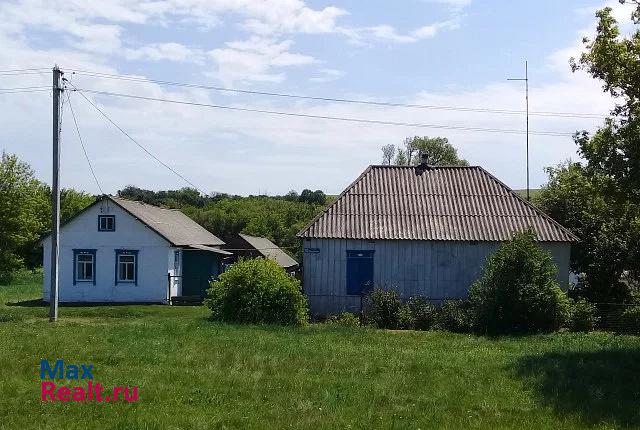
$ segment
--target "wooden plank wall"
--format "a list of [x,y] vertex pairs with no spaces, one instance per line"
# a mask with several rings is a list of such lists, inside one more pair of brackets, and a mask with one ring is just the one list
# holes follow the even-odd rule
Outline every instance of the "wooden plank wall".
[[[304,241],[304,247],[320,249],[317,253],[304,253],[304,269],[303,288],[308,297],[312,314],[320,315],[336,313],[343,310],[360,311],[360,296],[346,296],[346,278],[347,250],[374,250],[374,283],[376,287],[396,290],[404,298],[418,295],[428,297],[435,301],[450,298],[465,298],[469,288],[479,277],[488,255],[498,248],[499,242],[479,242],[475,244],[459,241],[431,241],[385,240],[378,241],[339,239],[309,239]],[[568,280],[569,244],[541,244],[550,250],[560,268],[559,278],[565,285]]]

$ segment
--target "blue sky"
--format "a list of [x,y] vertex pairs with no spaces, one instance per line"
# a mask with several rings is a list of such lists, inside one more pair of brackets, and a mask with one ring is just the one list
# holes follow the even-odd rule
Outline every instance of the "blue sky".
[[[60,65],[74,84],[82,88],[231,106],[379,120],[454,126],[524,130],[524,116],[438,110],[393,108],[251,96],[74,75],[72,69],[253,90],[445,106],[521,110],[524,106],[524,85],[506,81],[506,77],[523,75],[523,60],[528,59],[531,82],[531,110],[606,114],[612,104],[597,82],[582,73],[571,74],[567,59],[580,52],[582,36],[595,30],[594,10],[610,4],[619,20],[629,21],[630,8],[615,1],[554,1],[406,0],[402,1],[202,0],[160,0],[149,2],[70,0],[54,8],[43,0],[14,0],[1,3],[0,44],[0,70]],[[482,165],[513,188],[525,187],[523,135],[356,124],[235,112],[87,94],[126,131],[201,189],[243,194],[284,193],[291,189],[312,188],[335,194],[353,180],[369,164],[380,162],[381,145],[400,142],[409,135],[445,136],[473,164]],[[129,184],[155,189],[179,188],[186,184],[155,162],[96,113],[78,93],[69,94],[86,147],[104,191],[111,194]],[[50,181],[51,95],[46,92],[0,94],[2,149],[17,154],[32,165],[41,179]],[[63,113],[63,185],[97,193],[77,138],[68,105]],[[531,182],[534,188],[546,182],[543,168],[577,156],[571,137],[531,135]],[[531,130],[570,133],[579,129],[595,130],[601,119],[531,116]],[[50,71],[39,74],[4,76],[3,88],[50,84]]]

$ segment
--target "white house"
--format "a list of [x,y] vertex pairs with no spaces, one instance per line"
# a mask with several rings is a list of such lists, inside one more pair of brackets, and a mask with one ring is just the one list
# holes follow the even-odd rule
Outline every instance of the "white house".
[[[143,302],[168,303],[174,297],[202,297],[210,279],[220,273],[222,258],[232,254],[218,248],[225,243],[178,210],[165,209],[150,205],[105,195],[61,227],[59,259],[59,302]],[[42,238],[44,274],[43,299],[49,301],[50,284],[51,237]]]

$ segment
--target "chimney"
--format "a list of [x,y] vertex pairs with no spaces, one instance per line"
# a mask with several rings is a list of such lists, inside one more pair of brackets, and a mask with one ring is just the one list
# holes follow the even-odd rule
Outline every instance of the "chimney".
[[427,163],[428,161],[428,154],[421,152],[420,155],[421,160],[419,164],[415,167],[415,172],[417,176],[421,176],[424,172],[431,169],[431,166]]

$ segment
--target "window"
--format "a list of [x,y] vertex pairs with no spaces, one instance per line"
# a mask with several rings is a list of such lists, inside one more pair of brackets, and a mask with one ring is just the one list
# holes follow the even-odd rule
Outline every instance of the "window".
[[116,285],[120,283],[133,283],[137,286],[137,264],[138,250],[116,250],[116,271],[115,275],[116,281]]
[[96,282],[95,272],[96,250],[88,249],[73,249],[74,257],[73,284],[75,285],[79,282],[92,282],[94,286]]
[[98,230],[101,231],[115,231],[115,216],[113,215],[99,215],[98,218]]

